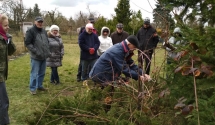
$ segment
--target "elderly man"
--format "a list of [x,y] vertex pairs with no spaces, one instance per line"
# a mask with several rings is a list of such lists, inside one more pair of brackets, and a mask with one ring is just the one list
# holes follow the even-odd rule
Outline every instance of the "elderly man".
[[50,54],[48,40],[47,32],[43,29],[42,25],[43,23],[43,19],[40,17],[36,17],[34,26],[27,30],[25,38],[25,45],[28,49],[30,51],[31,61],[31,65],[30,84],[30,92],[33,96],[34,95],[36,94],[36,90],[44,91],[46,90],[43,86],[43,82],[45,74],[46,68],[46,59]]
[[[81,80],[82,68],[81,61],[80,61],[78,69],[77,80],[77,82],[80,82]],[[93,17],[89,17],[91,18],[88,18],[88,23],[95,24],[95,21]],[[79,37],[81,33],[85,31],[85,26],[81,27],[79,34]],[[96,34],[97,34],[97,31],[94,27],[92,31],[92,32]]]
[[144,61],[144,59],[146,63],[145,64],[145,68],[146,74],[149,74],[150,72],[150,68],[151,60],[153,52],[156,47],[158,42],[159,42],[159,38],[157,34],[155,29],[150,25],[150,20],[147,16],[144,20],[144,22],[143,27],[140,28],[137,34],[137,37],[140,43],[140,45],[139,49],[144,52],[147,56],[147,58],[144,54],[143,56],[139,51],[139,58],[138,60],[140,64],[141,69]]
[[142,75],[142,70],[138,70],[138,66],[134,64],[134,61],[130,58],[134,55],[133,51],[138,47],[139,47],[139,43],[136,37],[137,36],[132,35],[120,43],[116,44],[103,53],[97,61],[90,72],[89,76],[93,81],[98,82],[102,84],[109,83],[109,82],[117,80],[117,79],[121,74],[122,73],[127,77],[129,77],[133,79],[138,80],[139,76],[142,79],[147,80],[151,78],[147,75]]
[[116,31],[111,34],[111,37],[113,44],[119,43],[126,39],[129,35],[126,31],[123,30],[123,26],[124,27],[122,23],[118,23],[116,26]]
[[82,67],[81,80],[83,81],[87,79],[88,79],[88,77],[87,73],[88,67],[92,68],[98,57],[97,52],[97,51],[100,45],[100,42],[97,35],[94,33],[93,32],[94,27],[93,26],[91,23],[89,23],[85,26],[85,30],[80,34],[79,39],[79,45],[81,49],[81,63]]

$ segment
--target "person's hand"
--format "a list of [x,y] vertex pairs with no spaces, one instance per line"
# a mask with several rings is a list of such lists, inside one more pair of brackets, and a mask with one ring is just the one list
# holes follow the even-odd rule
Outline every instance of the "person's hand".
[[146,81],[150,81],[151,79],[151,77],[149,75],[145,74],[141,76],[140,77],[141,81],[146,82]]
[[91,55],[95,53],[95,49],[94,48],[90,48],[89,51],[89,52]]
[[157,33],[154,33],[153,36],[154,37],[158,36]]

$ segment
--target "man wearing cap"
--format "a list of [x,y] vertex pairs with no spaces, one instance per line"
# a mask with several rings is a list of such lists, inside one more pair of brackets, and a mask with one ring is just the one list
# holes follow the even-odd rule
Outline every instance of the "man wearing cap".
[[155,29],[150,25],[150,20],[147,16],[144,20],[144,24],[143,25],[139,30],[137,34],[137,37],[139,41],[140,45],[139,49],[144,52],[147,56],[146,56],[140,52],[138,52],[139,56],[138,57],[138,61],[140,65],[138,65],[142,68],[144,60],[145,60],[146,64],[145,62],[145,68],[146,74],[149,74],[150,72],[150,68],[151,60],[153,52],[156,47],[158,42],[159,42],[159,38],[157,34]]
[[36,17],[35,20],[34,24],[31,28],[27,30],[25,37],[25,42],[24,40],[25,45],[28,49],[30,53],[31,63],[30,83],[30,92],[33,96],[34,95],[36,94],[36,90],[43,91],[47,90],[43,87],[43,82],[45,74],[46,66],[46,59],[50,54],[48,41],[48,37],[46,32],[43,28],[42,26],[43,22],[43,18],[39,17]]
[[[81,77],[82,69],[81,61],[80,61],[78,69],[77,80],[77,82],[80,82],[81,81]],[[88,18],[88,23],[94,24],[95,22],[94,18],[93,17],[89,17],[91,18]],[[79,37],[81,33],[85,31],[85,26],[81,27],[79,34]],[[92,30],[93,33],[97,34],[97,31],[94,27]],[[80,58],[80,60],[81,60],[81,59]]]
[[81,48],[81,64],[82,68],[81,79],[83,81],[87,79],[88,79],[88,77],[87,73],[88,67],[93,67],[93,66],[96,61],[98,57],[97,51],[100,45],[100,42],[97,35],[93,33],[93,28],[94,30],[93,24],[89,23],[85,26],[85,30],[80,35],[78,40],[80,48]]
[[139,77],[144,78],[143,76],[146,76],[148,81],[149,76],[148,75],[144,75],[142,74],[142,70],[138,70],[138,66],[134,64],[134,61],[130,58],[134,55],[133,51],[137,48],[139,47],[139,43],[136,37],[137,36],[131,35],[126,39],[121,42],[114,45],[102,54],[99,59],[98,59],[90,72],[89,76],[93,81],[98,82],[102,84],[109,83],[109,82],[117,80],[117,79],[121,74],[121,73],[125,75],[127,77],[129,77],[133,79],[138,80]]
[[111,34],[111,37],[113,44],[119,43],[126,39],[129,35],[126,31],[123,30],[123,26],[124,27],[122,23],[118,23],[116,26],[116,31]]

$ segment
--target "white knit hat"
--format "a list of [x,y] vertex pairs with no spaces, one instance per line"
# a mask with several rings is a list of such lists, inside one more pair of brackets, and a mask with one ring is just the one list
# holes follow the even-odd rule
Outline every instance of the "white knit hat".
[[56,25],[52,25],[49,30],[51,31],[56,30],[60,31],[58,30],[60,30],[58,26]]

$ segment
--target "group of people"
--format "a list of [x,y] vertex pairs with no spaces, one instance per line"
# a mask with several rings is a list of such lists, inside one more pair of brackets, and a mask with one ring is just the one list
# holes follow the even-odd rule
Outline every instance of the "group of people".
[[[88,79],[92,79],[93,81],[101,83],[105,83],[116,80],[123,73],[127,77],[132,78],[136,80],[139,78],[149,78],[150,67],[151,59],[153,53],[159,41],[159,38],[157,34],[155,29],[150,25],[150,19],[148,18],[145,19],[143,25],[138,32],[136,36],[134,35],[130,35],[125,31],[123,29],[123,24],[119,22],[116,26],[116,31],[110,34],[110,30],[107,26],[102,27],[100,36],[98,36],[97,31],[94,27],[95,22],[93,18],[89,18],[87,23],[85,27],[80,30],[78,41],[80,48],[80,61],[79,68],[77,76],[77,81],[83,81]],[[131,57],[135,54],[132,52],[138,48],[138,61],[139,65],[135,65]],[[142,67],[145,59],[146,62],[145,71],[143,74]]]
[[[35,95],[37,90],[40,91],[46,91],[47,89],[43,87],[43,81],[45,74],[46,67],[51,67],[51,70],[50,83],[55,84],[55,85],[60,84],[60,80],[58,74],[57,68],[62,65],[62,61],[64,53],[64,48],[63,43],[61,37],[59,33],[60,28],[56,25],[52,25],[49,30],[48,33],[43,29],[43,18],[39,17],[36,17],[35,20],[34,25],[30,28],[28,29],[26,33],[24,42],[30,53],[31,68],[30,77],[30,82],[29,86],[31,95]],[[8,17],[4,14],[0,14],[0,70],[0,125],[5,125],[9,124],[8,110],[9,104],[9,100],[7,94],[5,83],[6,80],[8,75],[8,55],[12,55],[16,50],[16,48],[13,42],[12,41],[12,37],[11,35],[7,33],[9,29],[9,24]]]
[[[93,25],[95,22],[93,18],[90,18],[89,21],[84,28],[82,28],[79,35],[78,42],[80,49],[80,63],[77,77],[79,81],[90,79],[101,84],[110,82],[118,79],[121,74],[123,74],[127,77],[137,80],[147,81],[151,79],[149,75],[150,69],[151,58],[159,40],[156,30],[150,25],[150,19],[148,18],[144,19],[143,26],[139,30],[136,36],[134,35],[130,35],[125,31],[123,29],[123,24],[119,23],[116,26],[116,31],[112,33],[108,27],[102,27],[100,36],[98,36],[97,31]],[[50,83],[56,85],[60,84],[57,67],[62,66],[62,61],[64,54],[64,46],[59,32],[60,28],[56,25],[52,25],[47,33],[43,28],[43,18],[36,16],[34,24],[26,33],[24,42],[30,53],[30,59],[31,65],[29,89],[31,94],[33,95],[37,94],[36,91],[44,91],[48,90],[43,85],[43,80],[45,75],[46,67],[51,67]],[[12,55],[17,49],[12,41],[12,37],[7,33],[9,29],[9,24],[8,17],[4,14],[0,14],[0,85],[0,125],[5,125],[9,124],[8,110],[9,104],[5,83],[8,75],[8,55]],[[174,36],[170,38],[169,43],[172,44],[179,44],[176,38],[181,36],[180,28],[174,30]],[[138,51],[138,61],[139,65],[136,65],[132,59],[134,53],[132,52],[137,49]],[[170,55],[175,55],[174,50],[168,50]],[[144,62],[145,59],[145,68],[142,67]]]
[[60,78],[59,80],[58,70],[57,70],[59,66],[62,66],[62,61],[64,53],[64,47],[61,36],[60,36],[59,32],[60,28],[56,25],[52,25],[49,30],[48,33],[43,29],[43,18],[39,17],[37,17],[36,16],[34,25],[26,31],[25,37],[25,41],[24,42],[30,53],[31,66],[30,81],[30,94],[35,95],[37,90],[40,91],[46,91],[47,89],[43,87],[43,82],[45,74],[46,68],[47,67],[51,67],[51,70],[50,83],[55,84],[55,85],[60,84]]

